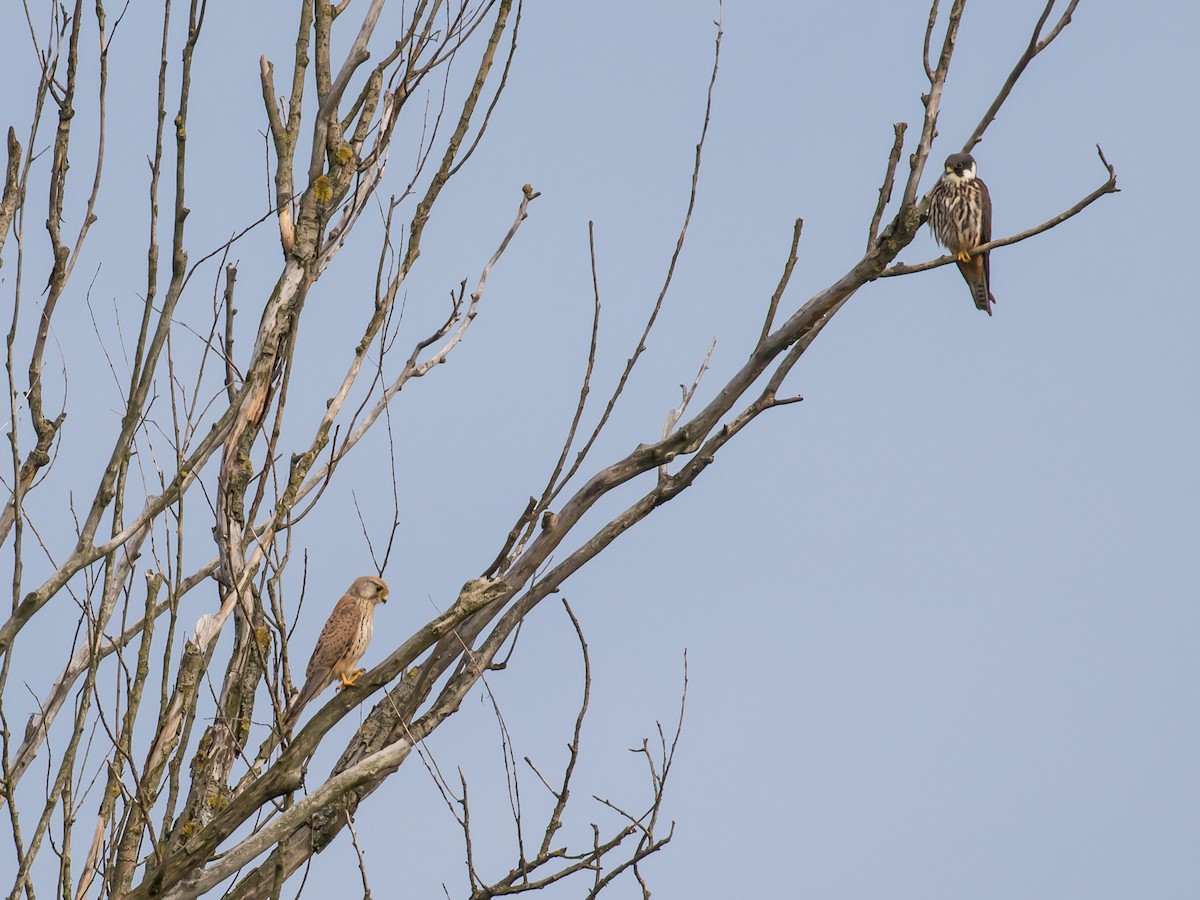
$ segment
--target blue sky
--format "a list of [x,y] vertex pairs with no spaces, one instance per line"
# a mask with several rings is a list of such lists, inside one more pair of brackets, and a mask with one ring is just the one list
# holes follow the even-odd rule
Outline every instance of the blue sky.
[[[1200,890],[1197,680],[1197,310],[1190,233],[1197,196],[1187,150],[1195,142],[1196,7],[1178,1],[1151,8],[1084,0],[1063,36],[1031,66],[974,156],[993,196],[997,235],[1026,229],[1065,209],[1104,181],[1096,143],[1116,167],[1122,190],[1050,233],[992,254],[995,317],[978,314],[953,267],[869,284],[850,301],[791,374],[787,388],[806,400],[770,413],[742,433],[688,492],[654,514],[563,587],[588,636],[595,676],[573,820],[563,834],[586,842],[591,819],[611,822],[590,794],[638,807],[645,796],[644,767],[627,751],[676,718],[685,649],[690,675],[686,720],[664,814],[678,823],[673,843],[644,866],[656,897],[1195,897]],[[460,278],[474,279],[511,220],[525,181],[543,193],[491,280],[479,319],[452,361],[396,400],[402,522],[389,579],[395,601],[380,611],[369,665],[422,624],[489,563],[528,496],[539,492],[573,411],[592,315],[587,225],[594,220],[603,311],[595,393],[603,397],[632,350],[661,283],[684,209],[712,57],[715,3],[529,3],[508,88],[482,146],[443,198],[409,289],[409,335],[423,334]],[[674,286],[627,398],[597,452],[603,463],[654,437],[715,336],[718,343],[697,400],[707,400],[752,349],[798,216],[806,225],[785,314],[851,267],[861,254],[896,120],[919,130],[924,3],[786,4],[727,2],[722,53],[696,213]],[[282,62],[294,27],[271,11],[211,7],[193,120],[192,259],[265,211],[259,53]],[[463,896],[461,838],[423,768],[411,762],[360,809],[357,827],[377,896]],[[121,228],[143,229],[151,57],[114,69],[114,148],[86,268],[99,267],[91,302],[103,311],[135,304],[145,259],[122,245]],[[550,601],[531,617],[508,669],[488,677],[517,746],[546,770],[561,767],[580,689],[578,654],[567,617]],[[969,3],[943,103],[934,163],[961,146],[1024,48],[1041,3]],[[374,529],[388,526],[383,436],[294,540],[309,552],[309,603],[335,597],[370,564],[348,491],[352,487]],[[445,772],[461,766],[471,783],[478,863],[496,878],[513,863],[513,838],[490,702],[477,693],[429,745]],[[376,244],[343,254],[309,301],[295,408],[321,409],[333,376],[321,356],[352,341],[355,306],[369,303]],[[81,313],[79,331],[60,335],[75,367],[67,442],[115,422],[116,393],[89,395],[96,336]],[[263,228],[240,245],[239,293],[248,307],[277,271],[276,235]],[[308,890],[325,897],[357,882],[357,860],[344,838],[316,859]],[[153,12],[132,8],[117,40],[157,42]],[[295,644],[306,654],[322,617],[309,606]],[[939,254],[924,233],[900,257],[911,263]],[[25,661],[35,693],[58,671]],[[326,772],[342,746],[334,739],[311,771]],[[537,780],[525,777],[522,795],[536,807]],[[613,895],[638,896],[631,880]]]

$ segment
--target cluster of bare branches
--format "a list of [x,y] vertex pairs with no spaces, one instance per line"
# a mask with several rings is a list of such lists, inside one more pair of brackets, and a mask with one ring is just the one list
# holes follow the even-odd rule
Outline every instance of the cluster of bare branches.
[[[343,831],[352,831],[356,809],[479,687],[532,611],[627,530],[690,487],[727,444],[761,414],[800,399],[781,394],[785,378],[830,319],[868,281],[945,264],[950,256],[908,267],[894,263],[924,221],[919,186],[930,154],[965,0],[930,10],[924,52],[923,114],[898,203],[891,201],[905,149],[906,124],[898,122],[865,253],[838,279],[783,316],[803,226],[799,218],[758,340],[738,372],[704,396],[700,392],[707,356],[656,440],[599,464],[594,458],[667,300],[695,206],[723,34],[717,24],[711,80],[682,223],[656,302],[622,373],[598,412],[591,401],[602,302],[593,243],[592,335],[576,408],[549,477],[500,539],[491,566],[471,576],[443,612],[390,649],[383,662],[318,709],[290,741],[278,726],[292,688],[287,641],[303,591],[283,575],[292,558],[292,530],[337,486],[337,470],[389,413],[395,395],[451,357],[481,309],[490,276],[539,195],[527,184],[472,291],[462,282],[444,314],[405,353],[397,338],[404,293],[443,190],[476,151],[508,81],[520,28],[522,0],[415,0],[401,8],[398,31],[380,39],[385,0],[350,6],[301,0],[286,92],[278,94],[276,63],[263,57],[260,68],[273,191],[270,210],[193,263],[188,225],[189,124],[194,56],[208,38],[205,0],[189,0],[182,37],[164,6],[149,181],[145,285],[119,353],[125,361],[120,421],[109,443],[63,447],[66,385],[49,364],[59,300],[87,293],[74,275],[96,217],[107,147],[108,59],[122,16],[111,23],[102,3],[77,2],[27,22],[38,66],[26,133],[9,128],[0,228],[12,314],[6,342],[10,446],[0,538],[12,568],[12,607],[0,627],[0,797],[16,863],[10,894],[32,896],[47,871],[62,896],[195,897],[223,884],[238,898],[278,896],[282,885]],[[475,867],[466,779],[454,791],[435,765],[429,766],[464,834],[469,897],[532,891],[586,871],[592,897],[627,871],[650,893],[639,864],[671,839],[658,823],[679,733],[641,748],[651,776],[650,803],[641,813],[608,804],[625,823],[577,852],[552,846],[565,814],[590,683],[586,644],[580,631],[587,685],[564,776],[554,785],[534,769],[555,802],[534,852],[521,841],[512,869],[490,883]],[[383,211],[374,298],[353,306],[360,330],[316,423],[296,419],[289,401],[306,299],[373,206]],[[268,293],[242,301],[231,250],[243,234],[269,221],[278,226],[280,253]],[[22,733],[10,723],[12,662],[23,652],[61,658],[61,672],[50,685],[33,685],[37,706]],[[1027,67],[1069,24],[1075,0],[1043,37],[1055,3],[1049,0],[1028,46],[965,146],[977,144]],[[328,775],[314,782],[307,764],[335,724],[371,696],[377,701]],[[180,351],[181,303],[202,290],[197,273],[214,269],[212,312],[197,356]],[[72,475],[70,509],[38,492],[60,456],[82,452],[98,464]],[[392,185],[391,153],[400,122],[420,122],[415,166]],[[1104,161],[1109,177],[1095,192],[1047,222],[978,249],[1002,247],[1052,228],[1116,187],[1115,170]],[[90,168],[79,164],[76,111],[91,103],[99,136]],[[615,490],[632,483],[642,491],[625,509],[585,528],[584,517]],[[59,644],[34,646],[30,634],[66,609],[79,625]],[[249,349],[234,352],[238,308],[259,313]],[[51,518],[75,523],[67,545],[47,527]],[[194,592],[216,597],[202,616],[184,602]],[[339,64],[332,49],[343,30],[354,38]],[[34,252],[35,231],[44,221],[49,253]],[[398,514],[376,562],[385,572]],[[37,787],[25,776],[39,759],[48,775]],[[502,751],[516,785],[516,753],[506,738]],[[77,209],[74,172],[91,172]],[[414,97],[435,97],[433,118]],[[48,156],[39,151],[54,120]],[[37,863],[49,844],[55,863]]]
[[[427,750],[420,753],[453,817],[463,832],[466,870],[473,900],[487,900],[496,896],[536,891],[575,876],[591,876],[587,898],[595,897],[626,870],[631,870],[646,896],[650,892],[638,864],[664,847],[673,838],[674,822],[665,834],[655,834],[663,808],[666,784],[681,735],[687,691],[686,653],[684,660],[684,679],[679,717],[670,741],[660,722],[658,729],[658,744],[653,753],[647,738],[639,748],[631,748],[647,765],[651,788],[649,806],[641,813],[631,813],[608,799],[594,797],[601,805],[616,813],[621,824],[604,834],[599,824],[591,823],[592,842],[588,848],[574,851],[565,846],[553,846],[564,820],[572,790],[572,779],[580,756],[583,725],[590,702],[592,679],[589,651],[579,620],[565,599],[563,603],[580,644],[583,667],[583,693],[561,779],[555,786],[546,778],[528,755],[522,759],[554,801],[536,851],[529,855],[526,839],[526,819],[521,799],[520,772],[512,740],[497,700],[487,689],[501,733],[501,749],[517,846],[517,859],[508,871],[488,884],[476,868],[466,776],[458,770],[459,790],[457,794]],[[606,870],[605,861],[632,840],[633,851]]]

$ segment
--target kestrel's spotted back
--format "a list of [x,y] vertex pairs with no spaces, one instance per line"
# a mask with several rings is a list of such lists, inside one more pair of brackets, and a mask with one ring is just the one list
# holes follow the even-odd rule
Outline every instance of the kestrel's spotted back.
[[958,268],[969,286],[976,306],[991,315],[991,305],[996,301],[990,290],[990,262],[988,253],[971,255],[969,251],[991,240],[992,207],[988,188],[976,175],[976,162],[969,153],[954,153],[947,158],[943,173],[931,191],[928,213],[929,225],[937,241],[956,256]]
[[387,601],[388,587],[383,580],[374,576],[361,576],[355,580],[333,609],[318,638],[306,671],[305,684],[291,705],[285,717],[285,731],[292,727],[305,705],[336,680],[340,679],[342,687],[353,685],[365,670],[355,668],[370,643],[373,631],[373,614],[376,604]]

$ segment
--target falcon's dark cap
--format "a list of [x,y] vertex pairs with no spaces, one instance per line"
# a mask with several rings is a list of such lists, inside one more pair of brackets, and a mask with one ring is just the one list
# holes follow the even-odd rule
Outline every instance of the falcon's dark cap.
[[975,167],[975,161],[969,153],[960,152],[949,155],[945,162],[945,169],[960,175],[965,171]]

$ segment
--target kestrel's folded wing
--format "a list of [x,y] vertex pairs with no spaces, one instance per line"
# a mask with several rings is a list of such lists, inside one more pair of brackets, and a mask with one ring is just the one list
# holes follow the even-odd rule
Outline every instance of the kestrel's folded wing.
[[284,720],[284,731],[290,730],[304,707],[333,681],[336,666],[350,651],[362,617],[357,598],[347,593],[336,604],[318,638],[307,668],[305,684],[289,708]]

